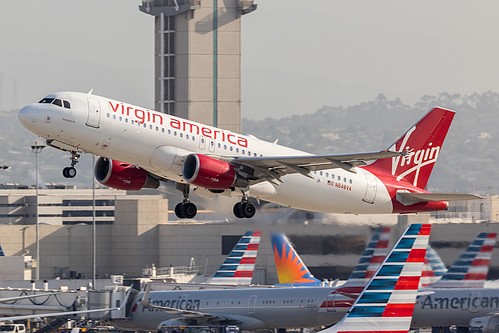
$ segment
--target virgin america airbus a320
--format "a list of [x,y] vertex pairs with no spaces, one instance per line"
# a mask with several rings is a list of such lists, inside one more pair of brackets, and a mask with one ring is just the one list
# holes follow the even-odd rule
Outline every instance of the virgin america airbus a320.
[[146,109],[88,93],[59,92],[48,95],[39,102],[23,107],[19,113],[20,122],[32,132],[46,139],[48,145],[71,153],[71,166],[63,169],[63,175],[68,178],[76,177],[75,165],[81,153],[88,153],[100,156],[95,165],[95,178],[104,185],[121,190],[135,190],[158,187],[161,181],[174,181],[184,197],[184,201],[176,205],[175,212],[179,218],[194,218],[198,207],[189,199],[192,192],[208,196],[219,194],[241,196],[241,201],[235,204],[233,211],[237,218],[252,218],[255,213],[255,205],[247,200],[250,197],[304,210],[332,213],[367,214],[411,213],[445,210],[449,200],[475,199],[474,195],[451,193],[431,193],[424,190],[454,116],[455,112],[437,107],[432,109],[388,149],[376,152],[336,155],[315,155],[241,134]]

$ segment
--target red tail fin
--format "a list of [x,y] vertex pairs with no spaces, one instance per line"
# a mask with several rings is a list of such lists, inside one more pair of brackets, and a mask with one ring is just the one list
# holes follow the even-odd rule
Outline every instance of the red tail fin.
[[415,186],[424,189],[427,183],[454,116],[456,112],[436,107],[431,110],[390,147],[389,150],[401,152],[406,151],[408,155],[396,157],[389,159],[381,159],[364,168],[370,170],[374,169],[396,176],[399,181],[404,179]]

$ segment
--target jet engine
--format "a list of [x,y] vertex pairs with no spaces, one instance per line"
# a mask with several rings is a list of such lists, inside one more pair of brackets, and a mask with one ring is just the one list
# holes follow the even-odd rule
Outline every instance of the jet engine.
[[248,185],[248,183],[246,179],[239,177],[235,171],[234,166],[224,161],[213,158],[205,155],[192,153],[186,156],[182,168],[182,175],[188,183],[211,189],[227,189],[231,187],[244,187]]
[[482,333],[496,333],[499,326],[499,317],[494,315],[486,315],[488,316],[478,317],[471,319],[469,326],[472,327],[480,327]]
[[94,173],[97,180],[102,184],[109,187],[122,190],[129,190],[133,191],[142,189],[143,188],[155,188],[159,187],[159,181],[156,179],[150,176],[148,172],[133,165],[126,163],[102,157],[99,157],[95,164]]

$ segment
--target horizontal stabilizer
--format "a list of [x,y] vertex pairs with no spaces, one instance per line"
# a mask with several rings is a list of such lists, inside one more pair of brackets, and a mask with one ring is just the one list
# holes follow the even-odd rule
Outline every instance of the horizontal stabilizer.
[[480,199],[484,198],[478,195],[462,193],[414,193],[398,191],[397,194],[397,200],[405,205],[410,205],[421,202],[444,201],[451,201],[470,200]]

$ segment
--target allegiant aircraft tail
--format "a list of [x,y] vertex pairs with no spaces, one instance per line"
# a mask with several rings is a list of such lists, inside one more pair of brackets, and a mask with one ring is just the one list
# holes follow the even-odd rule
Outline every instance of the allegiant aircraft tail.
[[271,241],[279,282],[282,285],[300,285],[302,286],[321,285],[321,281],[315,278],[303,262],[287,237],[282,233],[275,233],[271,235]]

